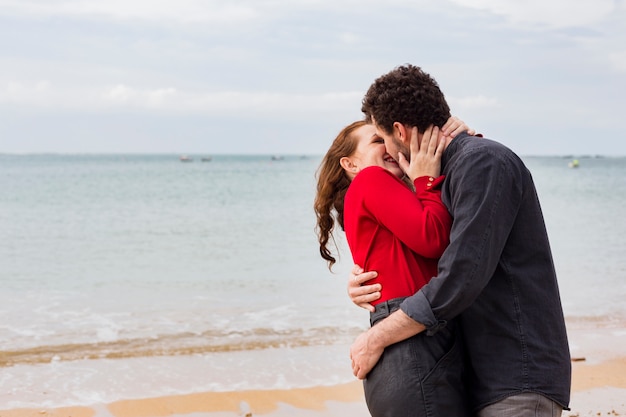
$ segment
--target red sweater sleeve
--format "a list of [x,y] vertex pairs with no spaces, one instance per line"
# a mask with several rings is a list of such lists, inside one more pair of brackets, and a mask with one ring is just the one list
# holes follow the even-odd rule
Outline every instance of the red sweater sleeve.
[[452,221],[447,209],[441,201],[440,191],[437,187],[444,178],[421,177],[415,180],[416,193],[412,192],[402,181],[388,171],[380,167],[368,167],[360,172],[355,178],[351,186],[354,198],[360,199],[363,209],[370,213],[377,221],[416,253],[428,258],[439,258],[449,243],[449,233]]

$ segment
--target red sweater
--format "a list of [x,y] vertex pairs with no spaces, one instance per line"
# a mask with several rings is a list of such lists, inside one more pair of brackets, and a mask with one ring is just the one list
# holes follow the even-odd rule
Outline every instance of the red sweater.
[[378,166],[372,166],[361,171],[353,180],[345,196],[344,215],[344,224],[347,240],[355,263],[362,267],[367,271],[378,271],[378,277],[367,283],[382,283],[381,298],[371,304],[376,304],[393,298],[409,296],[414,294],[433,277],[437,275],[437,262],[449,242],[449,233],[452,220],[440,197],[440,190],[436,188],[445,178],[419,177],[414,182],[416,193],[412,192],[403,182],[390,172]]

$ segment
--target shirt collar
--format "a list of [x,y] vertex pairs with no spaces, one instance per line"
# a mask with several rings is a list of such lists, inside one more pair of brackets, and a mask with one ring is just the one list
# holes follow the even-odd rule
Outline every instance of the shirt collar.
[[463,139],[470,136],[467,132],[461,132],[454,138],[451,141],[444,151],[442,155],[441,164],[441,171],[443,171],[448,161],[456,154],[462,143]]

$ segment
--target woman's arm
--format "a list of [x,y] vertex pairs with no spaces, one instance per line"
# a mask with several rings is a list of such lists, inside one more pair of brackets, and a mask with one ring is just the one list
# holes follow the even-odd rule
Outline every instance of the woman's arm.
[[377,221],[416,253],[429,258],[438,258],[443,252],[449,241],[449,232],[451,225],[451,218],[446,207],[442,203],[438,187],[444,177],[434,178],[439,175],[441,155],[443,151],[443,140],[440,136],[438,128],[431,126],[424,132],[420,146],[418,142],[417,129],[413,129],[411,136],[411,163],[401,161],[401,166],[409,176],[415,185],[415,193],[413,193],[389,171],[372,167],[361,172],[353,182],[359,187],[364,207]]
[[[347,292],[352,302],[358,306],[373,312],[375,307],[370,303],[380,298],[382,287],[380,284],[361,285],[364,283],[376,277],[377,271],[364,271],[362,267],[358,265],[354,265],[348,279]],[[466,125],[463,121],[452,115],[441,129],[442,134],[453,138],[459,133],[466,131],[471,135],[475,135],[475,130]],[[408,169],[409,161],[403,160],[406,164],[405,173]],[[418,139],[412,136],[413,143]]]
[[[360,199],[363,207],[378,224],[387,229],[404,244],[419,255],[429,258],[438,258],[448,244],[451,221],[450,215],[440,199],[440,191],[435,188],[437,181],[427,182],[430,178],[419,178],[415,182],[421,189],[416,193],[412,192],[406,185],[390,172],[380,167],[368,167],[360,172],[353,182],[354,192],[353,197]],[[346,207],[348,202],[346,198]]]

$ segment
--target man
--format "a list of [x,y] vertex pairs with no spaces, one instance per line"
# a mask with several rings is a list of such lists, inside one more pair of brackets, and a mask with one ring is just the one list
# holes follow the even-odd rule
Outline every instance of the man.
[[[503,145],[487,139],[476,139],[463,132],[452,139],[447,139],[442,160],[442,174],[446,176],[442,188],[442,200],[453,216],[450,244],[439,261],[438,276],[414,295],[403,302],[400,309],[358,337],[351,348],[354,374],[363,380],[382,355],[385,347],[424,331],[432,335],[446,326],[447,321],[457,317],[462,331],[469,372],[467,384],[473,409],[479,417],[535,416],[558,417],[569,404],[571,369],[568,343],[558,287],[545,225],[531,174],[517,155]],[[406,64],[376,79],[365,95],[362,108],[367,120],[373,122],[390,155],[410,159],[411,128],[416,127],[421,135],[429,125],[442,126],[450,116],[449,108],[436,81],[417,67]],[[355,282],[363,282],[374,276],[374,272],[356,275],[351,276]]]

